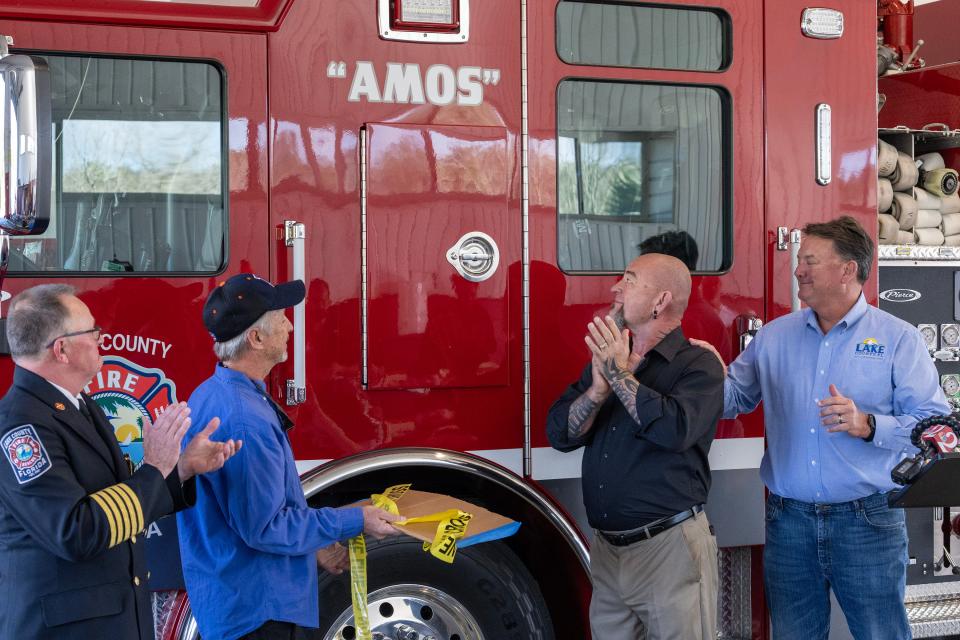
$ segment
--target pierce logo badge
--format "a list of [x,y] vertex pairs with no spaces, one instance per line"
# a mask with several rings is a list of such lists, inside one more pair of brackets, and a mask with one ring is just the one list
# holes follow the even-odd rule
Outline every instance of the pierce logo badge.
[[84,391],[94,399],[107,416],[123,453],[129,456],[135,468],[139,468],[143,458],[143,433],[166,407],[176,402],[176,387],[162,370],[146,368],[119,356],[106,356],[101,369]]
[[882,359],[885,354],[885,345],[881,344],[874,338],[867,338],[861,343],[855,344],[855,355],[858,357],[876,359]]
[[52,467],[52,463],[33,425],[28,424],[16,428],[6,434],[0,441],[0,445],[13,469],[16,478],[19,484],[24,484],[33,480],[40,476]]
[[892,302],[912,302],[919,299],[923,296],[919,291],[908,289],[889,289],[880,293],[880,297],[884,300]]

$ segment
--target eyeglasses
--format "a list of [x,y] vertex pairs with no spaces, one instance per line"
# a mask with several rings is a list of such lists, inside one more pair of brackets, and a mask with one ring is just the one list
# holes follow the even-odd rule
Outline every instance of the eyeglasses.
[[46,345],[46,348],[51,348],[57,340],[65,338],[73,337],[92,333],[96,333],[96,339],[99,341],[101,329],[99,326],[94,326],[93,328],[85,330],[66,333],[56,337]]

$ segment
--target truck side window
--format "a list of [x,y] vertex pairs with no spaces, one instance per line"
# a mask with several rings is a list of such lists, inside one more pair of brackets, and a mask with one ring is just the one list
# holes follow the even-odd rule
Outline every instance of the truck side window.
[[559,267],[569,272],[620,272],[640,252],[673,252],[666,249],[679,243],[697,272],[720,272],[731,264],[731,232],[728,95],[719,88],[568,79],[559,84],[557,98],[557,195]]
[[51,74],[53,131],[53,186],[50,228],[41,236],[11,239],[10,272],[44,272],[95,273],[101,272],[217,273],[225,263],[226,231],[226,160],[223,99],[224,83],[220,68],[208,62],[46,55]]
[[728,67],[730,60],[729,17],[722,11],[689,7],[672,7],[563,0],[556,5],[556,46],[559,59],[571,64],[679,70],[718,71]]

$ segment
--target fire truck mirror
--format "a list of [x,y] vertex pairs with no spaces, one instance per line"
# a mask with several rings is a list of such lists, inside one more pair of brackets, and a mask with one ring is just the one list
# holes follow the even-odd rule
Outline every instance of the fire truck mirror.
[[0,144],[5,151],[0,157],[0,232],[12,235],[38,235],[46,230],[49,220],[51,185],[51,99],[49,73],[46,63],[39,57],[6,53],[6,45],[0,44],[0,92],[2,99],[0,118]]

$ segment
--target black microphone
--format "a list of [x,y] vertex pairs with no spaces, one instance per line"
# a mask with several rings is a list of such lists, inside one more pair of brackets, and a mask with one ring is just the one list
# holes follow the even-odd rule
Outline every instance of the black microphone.
[[901,485],[906,485],[913,481],[924,467],[933,460],[939,458],[942,454],[955,452],[960,444],[960,422],[952,416],[931,416],[917,423],[911,433],[911,441],[921,452],[912,457],[905,458],[897,464],[891,472],[891,477],[894,482]]

